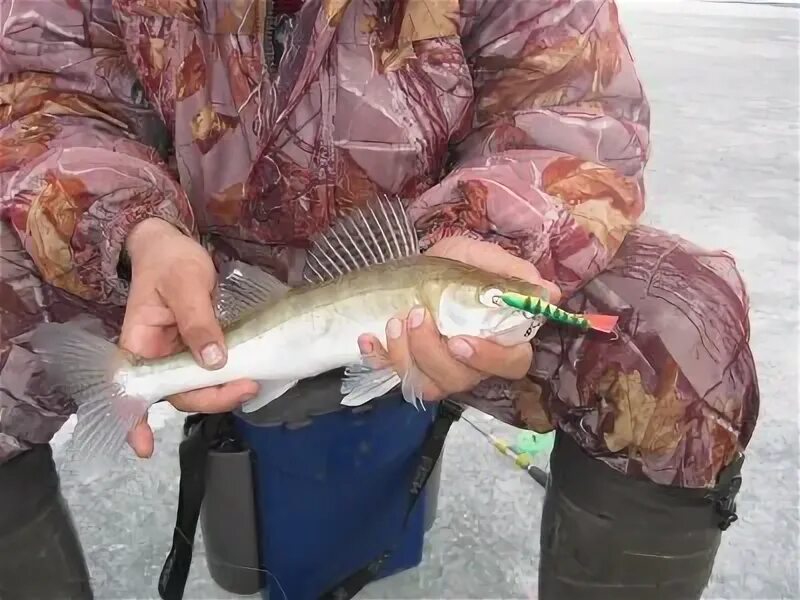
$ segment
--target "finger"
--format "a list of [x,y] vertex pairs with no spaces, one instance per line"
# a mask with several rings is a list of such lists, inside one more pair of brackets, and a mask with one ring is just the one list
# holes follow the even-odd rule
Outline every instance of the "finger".
[[561,289],[553,283],[543,279],[538,269],[529,261],[518,257],[491,243],[483,242],[480,248],[480,252],[471,252],[470,258],[475,266],[509,277],[513,277],[539,285],[545,288],[548,293],[548,301],[556,305],[561,300]]
[[201,269],[187,268],[164,285],[163,291],[160,292],[164,301],[174,314],[181,337],[200,365],[208,369],[219,369],[226,363],[227,357],[223,334],[213,308],[211,294],[213,283]]
[[555,284],[551,282],[546,280],[542,280],[540,284],[548,290],[548,301],[552,304],[557,304],[561,301],[562,297],[562,293],[560,288]]
[[255,397],[259,390],[258,385],[255,381],[247,380],[237,380],[218,386],[214,386],[174,395],[166,399],[177,409],[184,412],[217,413],[225,412],[235,409],[243,403]]
[[415,362],[410,353],[405,323],[401,319],[393,318],[387,324],[386,332],[387,340],[387,352],[391,363],[402,379],[406,383],[414,390],[421,399],[429,401],[435,401],[445,396],[443,391],[419,369],[415,367]]
[[435,383],[438,388],[447,394],[464,391],[472,388],[480,382],[481,374],[453,357],[448,350],[447,346],[437,329],[428,311],[423,307],[416,307],[410,312],[407,324],[407,342],[410,353],[419,369],[430,379]]
[[404,322],[400,319],[396,318],[391,318],[387,324],[386,330],[387,346],[387,352],[389,359],[396,370],[401,376],[405,375],[411,366],[411,358],[409,352],[405,330]]
[[120,334],[119,345],[134,354],[148,358],[155,358],[164,354],[177,350],[179,346],[174,315],[171,310],[162,305],[142,304],[129,300]]
[[451,354],[466,365],[472,368],[482,372],[507,379],[516,380],[522,378],[529,372],[533,358],[533,349],[530,343],[524,343],[509,347],[502,346],[493,342],[473,337],[460,336],[448,339],[447,346]]
[[390,358],[387,352],[383,347],[379,339],[372,334],[362,334],[358,339],[358,344],[362,359],[363,364],[371,369],[376,370],[386,368],[392,365]]
[[138,356],[146,358],[157,358],[178,352],[184,347],[176,327],[163,327],[135,324],[123,329],[120,335],[119,342],[120,347]]
[[145,419],[139,422],[127,435],[127,441],[136,454],[140,458],[150,458],[154,450],[154,436],[152,430]]
[[132,307],[129,302],[126,314],[126,321],[130,321],[132,324],[155,327],[165,327],[175,325],[176,322],[174,314],[170,309],[162,305],[152,304],[138,304]]

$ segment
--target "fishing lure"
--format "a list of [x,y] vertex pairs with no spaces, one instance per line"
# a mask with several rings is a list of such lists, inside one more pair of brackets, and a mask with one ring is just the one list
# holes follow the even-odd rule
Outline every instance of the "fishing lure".
[[495,297],[497,302],[535,316],[540,316],[554,322],[577,327],[585,331],[590,329],[606,333],[612,333],[618,321],[618,316],[595,314],[576,314],[565,311],[542,299],[513,292],[502,292]]

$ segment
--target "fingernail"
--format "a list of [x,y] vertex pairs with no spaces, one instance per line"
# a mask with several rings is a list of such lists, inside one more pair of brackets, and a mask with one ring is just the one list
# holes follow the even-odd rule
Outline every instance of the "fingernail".
[[388,322],[387,329],[387,336],[391,339],[398,339],[402,332],[402,323],[397,319],[393,318]]
[[468,359],[474,354],[474,350],[468,342],[460,338],[453,338],[448,341],[448,348],[457,358]]
[[409,327],[412,329],[416,328],[420,326],[424,320],[425,316],[425,311],[424,307],[418,307],[413,308],[409,314],[408,321]]
[[202,348],[200,355],[203,363],[207,367],[215,367],[222,363],[224,356],[221,347],[216,343],[211,343]]
[[370,341],[358,339],[358,343],[359,349],[361,354],[366,355],[374,353],[374,344]]

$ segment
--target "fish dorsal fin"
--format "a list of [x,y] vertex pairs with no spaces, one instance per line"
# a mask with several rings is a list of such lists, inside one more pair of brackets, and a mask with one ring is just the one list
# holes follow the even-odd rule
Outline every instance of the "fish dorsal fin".
[[274,302],[283,296],[290,288],[275,277],[257,267],[238,261],[233,261],[226,264],[221,271],[216,293],[215,310],[220,323],[223,328],[240,319],[246,314]]
[[419,245],[417,235],[401,200],[383,197],[363,208],[353,209],[340,218],[326,231],[312,239],[303,277],[308,281],[314,283],[332,280],[352,271],[419,254]]

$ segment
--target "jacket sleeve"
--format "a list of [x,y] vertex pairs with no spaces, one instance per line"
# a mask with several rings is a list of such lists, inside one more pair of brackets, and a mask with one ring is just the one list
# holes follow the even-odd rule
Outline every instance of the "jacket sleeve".
[[511,2],[500,11],[494,0],[461,0],[461,41],[472,73],[474,100],[470,125],[452,147],[450,167],[442,181],[411,203],[412,214],[423,233],[423,248],[451,234],[470,235],[498,243],[511,252],[534,262],[544,277],[557,283],[567,296],[609,264],[626,233],[643,211],[643,169],[648,155],[649,109],[612,0],[535,0]]
[[111,11],[101,3],[21,0],[1,5],[0,18],[4,33],[0,48],[0,218],[10,222],[46,282],[88,300],[101,303],[123,304],[128,284],[118,276],[118,261],[126,236],[135,224],[148,217],[161,217],[187,233],[193,231],[193,218],[186,196],[147,137],[157,119],[149,108],[137,99],[137,83],[128,62]]
[[[494,242],[535,264],[544,278],[559,284],[566,298],[607,266],[644,209],[643,169],[648,158],[649,108],[612,0],[533,0],[504,3],[501,11],[496,0],[461,0],[461,41],[471,69],[475,97],[470,124],[452,147],[450,167],[442,181],[411,203],[411,213],[422,233],[423,249],[448,235],[466,235]],[[552,419],[543,406],[543,389],[529,378],[513,382],[493,377],[457,399],[511,424],[540,431],[552,430]]]

